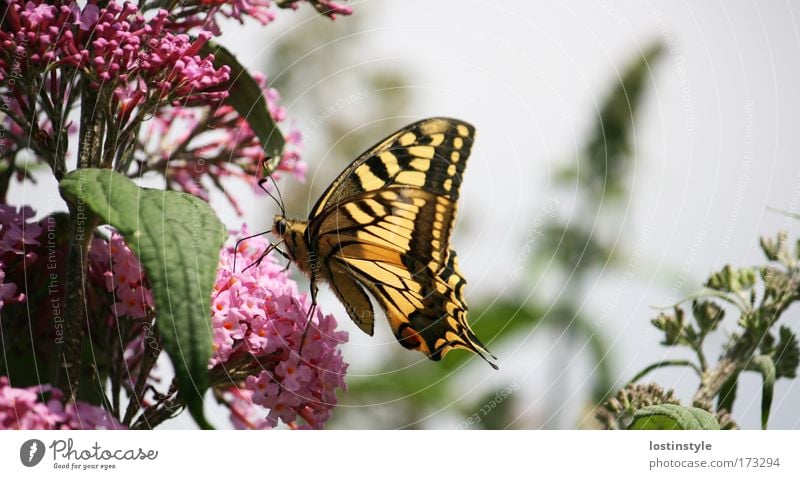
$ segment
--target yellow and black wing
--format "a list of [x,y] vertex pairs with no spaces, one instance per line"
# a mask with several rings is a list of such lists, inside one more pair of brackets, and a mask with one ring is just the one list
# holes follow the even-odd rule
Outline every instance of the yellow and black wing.
[[421,351],[437,361],[452,348],[469,349],[486,358],[487,351],[471,330],[466,320],[467,307],[463,298],[464,278],[458,271],[456,255],[449,247],[450,232],[453,228],[461,179],[474,137],[474,128],[465,122],[444,118],[432,118],[409,125],[371,148],[345,170],[321,197],[310,214],[308,232],[310,243],[329,273],[333,291],[345,305],[350,316],[365,332],[372,334],[374,314],[365,291],[375,296],[386,315],[399,342],[405,347]]
[[471,149],[475,131],[471,125],[462,121],[442,117],[427,119],[408,125],[370,148],[344,170],[320,197],[309,214],[309,223],[324,215],[324,211],[361,193],[394,187],[419,188],[456,201],[463,172]]

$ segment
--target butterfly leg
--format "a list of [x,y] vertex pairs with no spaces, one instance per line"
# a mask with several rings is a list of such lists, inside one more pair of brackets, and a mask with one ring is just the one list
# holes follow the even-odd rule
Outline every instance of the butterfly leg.
[[316,311],[317,305],[317,299],[318,287],[315,280],[315,276],[312,272],[311,282],[310,285],[310,289],[312,301],[307,314],[306,323],[303,334],[301,339],[301,343],[300,348],[298,354],[302,359],[302,349],[305,344],[307,335],[313,320],[314,315]]
[[[291,261],[289,255],[278,247],[282,241],[275,244],[271,243],[269,247],[262,253],[258,259],[246,267],[244,268],[243,272],[246,271],[252,267],[258,267],[271,251],[275,251],[281,255],[288,260]],[[236,259],[234,256],[234,272],[235,270],[235,263]],[[237,242],[237,248],[238,250],[238,245],[241,241],[241,240]],[[288,265],[284,270],[284,273],[288,269]],[[246,239],[251,237],[247,237]]]

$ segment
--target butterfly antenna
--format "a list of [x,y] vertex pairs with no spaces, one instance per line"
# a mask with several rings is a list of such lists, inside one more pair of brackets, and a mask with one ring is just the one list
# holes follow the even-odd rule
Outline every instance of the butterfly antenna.
[[[261,178],[258,182],[259,187],[268,195],[274,200],[279,207],[281,211],[282,216],[286,217],[286,212],[285,205],[283,200],[282,195],[274,178],[272,169],[265,167],[263,171],[267,172],[265,178]],[[264,185],[267,181],[271,181],[274,186],[278,196],[277,197],[271,192]],[[264,160],[267,163],[272,159],[269,157]]]
[[[258,181],[259,187],[271,198],[274,200],[281,210],[282,215],[285,216],[285,210],[284,206],[280,200],[266,187],[263,185],[269,181],[267,178],[263,178]],[[269,177],[274,183],[274,179],[270,175]],[[278,189],[278,194],[280,198],[280,193]]]
[[273,176],[272,177],[271,173],[269,177],[273,184],[280,200],[280,206],[282,213],[283,216],[287,215],[286,214],[285,204],[283,198],[282,199],[282,194]]

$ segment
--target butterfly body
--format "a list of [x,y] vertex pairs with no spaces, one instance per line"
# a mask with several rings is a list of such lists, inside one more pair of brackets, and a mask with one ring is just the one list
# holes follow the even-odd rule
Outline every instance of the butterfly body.
[[343,171],[319,199],[306,220],[288,219],[281,215],[275,216],[272,231],[285,244],[286,254],[311,281],[312,302],[316,305],[317,285],[320,280],[328,283],[355,323],[366,333],[372,335],[374,330],[374,311],[368,295],[374,297],[385,314],[398,341],[406,348],[420,351],[437,361],[453,348],[469,349],[485,359],[488,352],[471,330],[466,320],[467,307],[462,294],[466,282],[458,269],[456,253],[449,246],[450,233],[454,226],[459,187],[474,136],[474,128],[465,122],[447,118],[430,118],[407,126],[370,148]]

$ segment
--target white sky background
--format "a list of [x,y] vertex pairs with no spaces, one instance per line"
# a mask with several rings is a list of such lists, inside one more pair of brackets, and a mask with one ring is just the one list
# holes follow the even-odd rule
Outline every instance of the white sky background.
[[[637,128],[634,188],[619,245],[623,252],[640,255],[633,281],[624,281],[619,273],[600,274],[584,303],[586,316],[597,318],[612,345],[613,368],[625,381],[647,363],[688,354],[658,346],[661,336],[649,323],[653,305],[666,304],[680,296],[670,285],[683,282],[688,289],[698,288],[707,275],[727,263],[742,265],[763,262],[757,239],[786,228],[794,238],[800,233],[798,222],[767,211],[766,205],[800,211],[800,39],[795,18],[800,9],[785,2],[568,2],[386,1],[351,2],[357,15],[366,17],[357,35],[359,50],[341,53],[339,43],[320,44],[321,51],[348,59],[313,88],[331,88],[338,76],[393,64],[409,71],[415,102],[410,106],[411,120],[434,115],[461,117],[477,126],[478,137],[462,188],[461,223],[453,238],[472,298],[489,298],[513,291],[553,297],[559,288],[543,290],[537,281],[508,282],[525,240],[553,191],[551,175],[556,165],[577,155],[612,79],[656,39],[665,43],[670,53],[653,69],[654,84],[649,87]],[[521,420],[520,426],[573,427],[588,389],[584,381],[592,366],[580,357],[558,381],[558,365],[548,364],[547,353],[559,348],[557,337],[541,330],[519,345],[505,345],[495,352],[501,359],[501,373],[476,368],[471,378],[478,384],[520,384],[532,414],[568,397],[558,416]],[[300,18],[284,13],[276,24],[264,30],[232,26],[224,40],[246,65],[262,65],[271,40],[279,35],[314,34],[299,26]],[[771,427],[800,427],[800,387],[784,379],[776,385]],[[371,359],[393,341],[386,330],[375,340],[347,326],[353,343],[346,351],[352,373],[367,373]],[[744,374],[734,415],[743,427],[759,428],[760,383],[756,374]],[[650,376],[688,400],[696,387],[695,379],[674,369]],[[313,178],[330,145],[315,144],[313,134],[308,139],[309,181],[330,182],[330,177]],[[303,97],[283,99],[293,114],[306,114]],[[570,218],[571,198],[558,196],[560,215]],[[322,298],[325,308],[347,318],[331,295]],[[440,426],[456,427],[443,410]],[[795,329],[798,325],[795,309],[786,318]],[[358,103],[337,114],[358,114]],[[380,92],[369,92],[367,101],[380,101]]]
[[[343,70],[363,72],[390,64],[408,70],[414,92],[409,121],[437,114],[465,119],[477,126],[478,136],[462,188],[459,226],[452,239],[468,283],[468,298],[473,303],[515,291],[550,299],[559,293],[558,285],[543,287],[537,279],[510,281],[525,240],[554,190],[551,177],[556,166],[575,159],[596,117],[596,111],[615,76],[656,39],[666,43],[669,53],[655,68],[636,129],[634,186],[619,243],[620,251],[640,257],[628,282],[618,273],[600,273],[583,302],[585,316],[595,319],[612,345],[612,367],[623,382],[648,363],[667,358],[689,357],[687,353],[658,346],[662,336],[648,323],[655,313],[649,306],[667,304],[680,296],[670,284],[698,287],[707,275],[727,263],[744,265],[764,262],[757,239],[787,228],[792,239],[800,236],[800,223],[766,210],[766,205],[800,212],[800,35],[796,21],[800,7],[787,1],[666,2],[503,2],[403,0],[371,0],[349,3],[363,19],[357,51],[348,51]],[[550,332],[536,331],[521,344],[493,347],[502,367],[499,373],[474,362],[469,378],[476,386],[518,384],[529,410],[517,427],[574,427],[586,397],[591,363],[579,355],[564,376],[548,354],[565,346]],[[228,24],[222,40],[246,66],[262,69],[272,40],[281,35],[310,34],[309,29],[293,29],[309,15],[282,10],[275,24],[268,26]],[[321,299],[324,310],[334,312],[352,336],[345,354],[353,374],[367,373],[375,354],[410,354],[395,345],[384,321],[377,321],[377,338],[368,338],[350,326],[342,307],[327,293]],[[782,379],[776,383],[771,424],[773,428],[800,428],[800,385]],[[761,384],[755,372],[743,375],[734,415],[742,427],[759,428]],[[696,379],[674,369],[649,376],[688,400],[696,387]],[[18,190],[10,196],[44,211],[54,208],[48,184]],[[309,181],[329,182],[333,177],[313,177],[330,146],[317,143],[313,134],[308,137]],[[291,116],[302,124],[309,108],[301,98],[283,98]],[[272,214],[262,201],[248,212],[248,223],[263,225]],[[559,194],[559,215],[569,220],[573,199]],[[556,416],[530,418],[540,409],[549,410],[564,402]],[[458,427],[444,410],[434,426]],[[320,81],[314,88],[330,88],[340,73],[331,70],[331,78]],[[787,324],[798,330],[797,308],[786,315]],[[343,56],[334,43],[319,46],[333,56]],[[358,102],[336,115],[359,114]],[[192,427],[186,416],[167,427]],[[223,218],[231,228],[241,223],[228,212]],[[368,92],[367,101],[380,101],[381,92]],[[215,411],[211,420],[220,425],[223,418]],[[723,328],[735,327],[729,315]],[[714,359],[719,349],[706,351]]]

